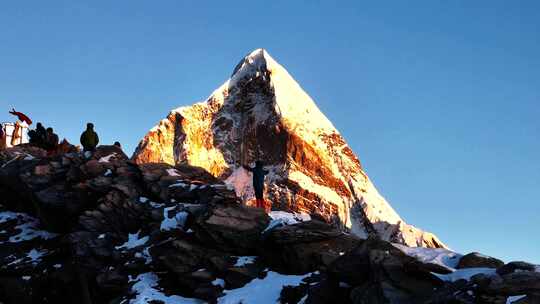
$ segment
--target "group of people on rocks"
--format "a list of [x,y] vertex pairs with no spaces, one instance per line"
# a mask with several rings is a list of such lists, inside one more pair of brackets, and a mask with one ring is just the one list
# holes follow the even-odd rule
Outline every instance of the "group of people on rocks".
[[52,127],[45,128],[42,123],[38,122],[35,129],[28,131],[29,143],[33,145],[41,148],[45,150],[49,153],[53,153],[54,150],[55,152],[59,143],[59,137],[54,131]]
[[[59,141],[59,136],[54,131],[52,127],[45,128],[42,122],[37,122],[36,128],[28,131],[28,143],[32,145],[43,149],[47,151],[48,155],[52,155],[65,150],[62,146],[70,146],[76,149],[65,140],[61,143]],[[99,135],[95,132],[93,123],[88,123],[86,130],[80,135],[80,142],[84,152],[94,152],[99,143]],[[16,116],[18,119],[14,126],[12,138],[20,139],[22,136],[21,126],[27,127],[32,124],[32,120],[26,115],[13,109],[9,113]],[[7,141],[6,139],[7,133],[3,126],[0,126],[0,150],[7,147]],[[117,140],[114,145],[121,149],[120,143]],[[23,143],[23,141],[13,143],[12,139],[12,146]]]

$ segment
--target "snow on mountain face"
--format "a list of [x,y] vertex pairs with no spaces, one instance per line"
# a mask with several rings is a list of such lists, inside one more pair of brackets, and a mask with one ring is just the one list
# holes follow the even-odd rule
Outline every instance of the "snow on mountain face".
[[446,247],[435,236],[405,223],[379,193],[364,172],[358,159],[337,130],[288,72],[263,49],[257,49],[244,58],[236,67],[230,79],[212,93],[206,101],[175,109],[142,139],[133,157],[137,163],[158,162],[199,166],[234,187],[237,194],[246,204],[252,204],[254,196],[250,173],[241,166],[252,164],[257,160],[262,160],[270,172],[266,179],[266,198],[272,202],[273,209],[314,214],[336,223],[362,237],[374,232],[385,240],[413,246],[434,247]]

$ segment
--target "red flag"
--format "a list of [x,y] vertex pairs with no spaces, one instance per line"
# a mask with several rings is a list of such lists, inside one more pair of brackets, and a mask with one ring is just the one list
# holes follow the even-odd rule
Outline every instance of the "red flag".
[[32,120],[26,115],[23,113],[15,111],[15,109],[11,109],[13,110],[9,112],[11,114],[17,116],[20,121],[25,122],[29,125],[30,125],[32,124]]

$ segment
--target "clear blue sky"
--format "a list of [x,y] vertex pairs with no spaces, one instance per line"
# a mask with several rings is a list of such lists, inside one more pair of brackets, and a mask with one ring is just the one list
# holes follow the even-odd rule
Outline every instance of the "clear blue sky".
[[540,263],[540,27],[540,3],[536,1],[399,1],[376,4],[328,1],[324,4],[315,4],[311,1],[217,1],[213,3],[197,1],[80,1],[7,1],[0,8],[0,120],[10,120],[7,110],[11,106],[56,129],[61,136],[76,142],[87,121],[94,121],[104,143],[120,140],[130,152],[141,137],[173,108],[204,99],[229,76],[238,60],[255,48],[264,47],[293,75],[347,139],[379,189],[406,221],[435,233],[455,250],[465,252],[475,250],[506,259],[524,259]]

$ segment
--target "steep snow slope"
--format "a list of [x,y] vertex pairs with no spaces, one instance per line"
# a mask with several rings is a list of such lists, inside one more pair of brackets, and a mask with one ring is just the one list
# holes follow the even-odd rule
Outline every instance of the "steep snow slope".
[[202,167],[234,187],[237,193],[247,204],[251,204],[254,195],[249,172],[242,167],[262,159],[270,173],[266,179],[266,197],[273,203],[273,209],[317,214],[363,237],[375,232],[384,239],[412,246],[445,247],[435,236],[406,224],[379,193],[363,170],[359,161],[337,130],[288,72],[263,49],[257,49],[241,60],[229,80],[212,93],[206,101],[175,109],[143,138],[134,155],[135,162],[166,162],[172,164],[188,164]]

